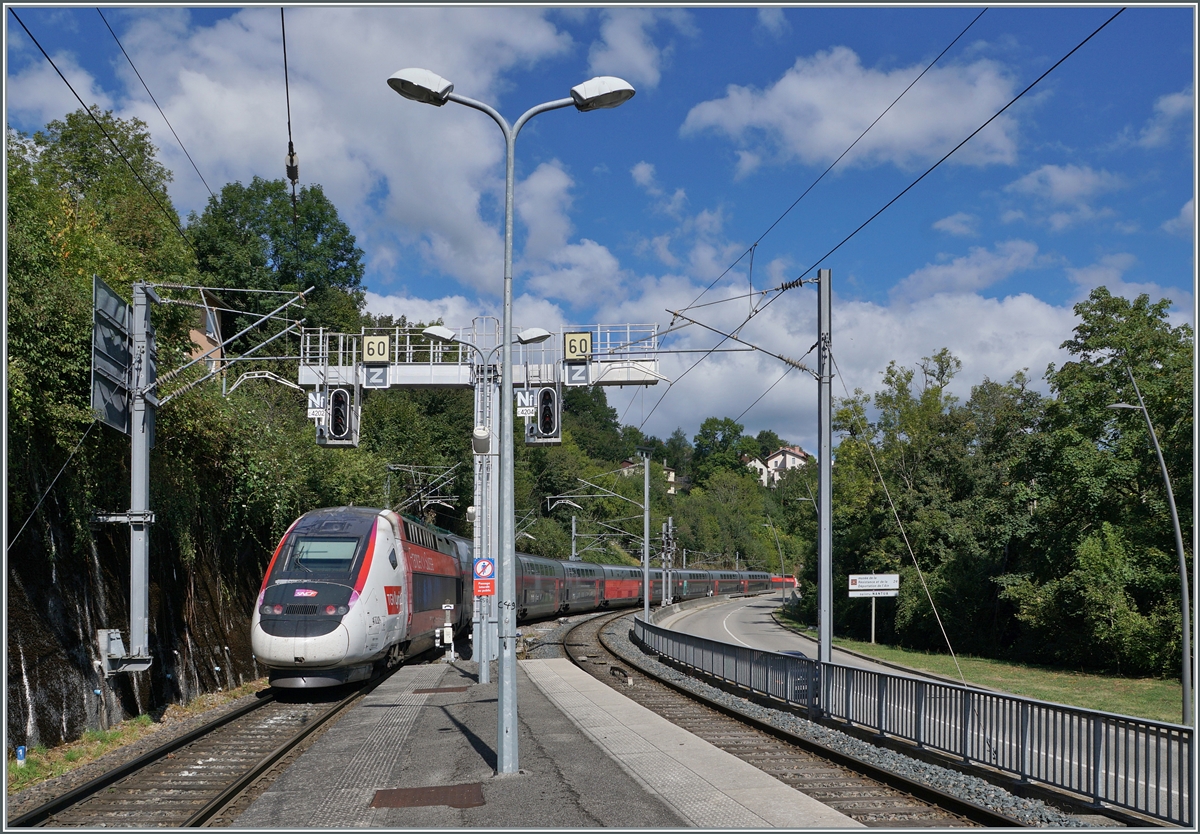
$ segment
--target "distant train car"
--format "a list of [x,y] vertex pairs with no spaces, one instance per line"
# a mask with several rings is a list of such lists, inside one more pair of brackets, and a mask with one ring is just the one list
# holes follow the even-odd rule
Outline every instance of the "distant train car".
[[[315,688],[368,679],[376,669],[391,667],[436,645],[447,622],[456,636],[470,628],[473,615],[473,543],[386,509],[342,507],[316,510],[299,517],[281,539],[269,563],[251,619],[251,641],[256,660],[268,667],[272,686],[283,688]],[[642,568],[557,560],[517,552],[515,582],[518,621],[644,603]],[[668,595],[673,602],[719,594],[770,591],[773,576],[755,571],[683,570],[670,571]],[[650,570],[650,602],[663,600],[663,570]]]

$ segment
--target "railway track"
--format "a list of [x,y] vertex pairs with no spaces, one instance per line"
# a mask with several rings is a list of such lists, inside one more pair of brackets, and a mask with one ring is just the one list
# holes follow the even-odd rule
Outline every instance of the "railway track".
[[272,694],[210,722],[8,822],[8,827],[102,828],[216,827],[227,824],[252,797],[342,713],[383,679],[378,679],[350,693],[341,687],[334,698],[309,695],[304,703],[291,696],[284,700]]
[[627,663],[607,646],[603,633],[607,626],[628,613],[594,618],[578,625],[563,640],[568,656],[581,668],[647,708],[705,740],[777,778],[796,789],[870,827],[906,828],[1023,827],[1024,823],[863,762],[758,721],[655,678],[645,670]]

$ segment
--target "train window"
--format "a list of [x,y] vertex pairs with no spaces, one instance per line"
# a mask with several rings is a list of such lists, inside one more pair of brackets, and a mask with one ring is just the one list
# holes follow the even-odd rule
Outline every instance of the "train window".
[[358,537],[332,538],[295,535],[289,561],[284,570],[314,573],[348,573],[353,563],[359,544]]
[[457,597],[456,577],[414,573],[412,583],[413,609],[417,612],[441,609],[442,605],[448,601],[453,602]]

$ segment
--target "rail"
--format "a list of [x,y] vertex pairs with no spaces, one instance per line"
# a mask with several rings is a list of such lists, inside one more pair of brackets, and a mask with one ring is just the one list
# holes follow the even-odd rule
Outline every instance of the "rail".
[[839,720],[955,757],[965,763],[982,765],[1084,797],[1097,805],[1104,803],[1181,826],[1192,827],[1193,732],[1190,727],[1072,707],[985,690],[852,667],[724,643],[666,629],[634,617],[634,637],[651,651],[738,687],[806,709],[810,717]]

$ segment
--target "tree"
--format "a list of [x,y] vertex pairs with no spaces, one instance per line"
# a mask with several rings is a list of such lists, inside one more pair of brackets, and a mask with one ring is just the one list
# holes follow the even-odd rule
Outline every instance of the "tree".
[[563,397],[563,415],[564,428],[590,457],[597,458],[615,463],[627,456],[621,433],[617,412],[609,405],[603,388],[599,386],[566,387]]
[[770,455],[789,444],[784,440],[775,432],[769,429],[762,429],[755,438],[758,445],[758,451],[757,456],[764,460]]
[[[217,287],[298,292],[316,287],[308,297],[304,314],[307,327],[324,327],[340,332],[357,332],[365,296],[361,287],[363,251],[357,247],[354,237],[318,184],[300,188],[294,208],[284,179],[270,181],[256,176],[248,186],[236,181],[225,186],[218,197],[211,197],[202,215],[190,214],[188,230],[194,240],[199,267]],[[282,296],[253,294],[239,304],[249,313],[235,320],[235,333],[282,302]]]
[[695,481],[701,485],[718,472],[744,473],[750,478],[750,472],[742,459],[758,455],[758,445],[754,438],[743,435],[743,426],[730,418],[709,417],[701,425],[699,432],[695,437],[692,462]]

